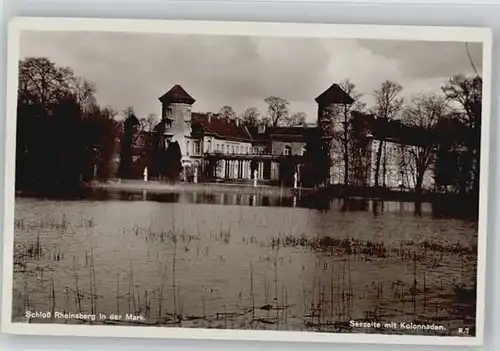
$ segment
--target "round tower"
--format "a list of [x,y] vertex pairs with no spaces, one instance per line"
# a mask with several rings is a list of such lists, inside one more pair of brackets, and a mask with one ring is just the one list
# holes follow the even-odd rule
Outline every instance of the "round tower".
[[169,120],[171,126],[169,130],[173,135],[180,133],[190,132],[191,116],[191,107],[196,100],[188,94],[180,85],[176,85],[162,96],[159,99],[162,104],[162,121]]
[[332,117],[330,111],[333,105],[351,105],[355,100],[348,94],[337,84],[333,84],[315,99],[318,105],[318,126],[320,130],[327,126],[331,121]]
[[159,99],[162,104],[162,121],[166,122],[167,127],[165,131],[168,134],[172,141],[178,142],[181,152],[183,162],[189,160],[190,149],[192,146],[189,141],[191,134],[191,107],[196,100],[188,94],[181,86],[177,84],[175,86],[162,96]]

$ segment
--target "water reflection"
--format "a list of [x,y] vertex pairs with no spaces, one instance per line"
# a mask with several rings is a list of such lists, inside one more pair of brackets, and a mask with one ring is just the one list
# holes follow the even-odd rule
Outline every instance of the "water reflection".
[[450,330],[466,326],[472,329],[475,316],[474,283],[477,246],[477,227],[464,221],[435,219],[432,215],[434,205],[421,203],[313,196],[284,196],[278,192],[273,196],[256,193],[200,191],[164,193],[139,190],[135,192],[100,192],[81,200],[16,199],[14,292],[13,297],[13,319],[23,321],[26,302],[35,310],[96,311],[92,299],[76,299],[79,288],[99,297],[97,311],[106,314],[124,312],[147,313],[149,325],[246,329],[269,328],[287,330],[336,331],[335,323],[364,318],[407,321],[420,320],[442,323]]
[[341,212],[370,212],[376,217],[384,213],[393,213],[406,214],[411,213],[416,217],[431,216],[435,218],[452,218],[477,221],[478,213],[478,205],[473,201],[464,201],[452,196],[448,197],[438,197],[432,200],[424,201],[406,201],[375,199],[368,199],[359,197],[343,198],[332,198],[319,194],[288,194],[284,191],[265,194],[257,192],[253,193],[218,191],[196,191],[190,190],[182,191],[162,192],[143,190],[138,191],[111,189],[95,189],[82,196],[71,198],[55,198],[55,200],[72,201],[88,200],[93,201],[134,201],[168,203],[221,205],[236,206],[300,208],[324,211],[335,209]]
[[413,213],[419,217],[426,213],[433,213],[433,207],[432,203],[372,200],[357,198],[341,198],[331,199],[325,196],[313,195],[308,196],[288,195],[270,195],[242,193],[184,191],[186,192],[149,192],[145,190],[139,192],[102,190],[91,193],[89,199],[101,201],[146,201],[164,203],[197,204],[238,206],[280,207],[313,209],[324,211],[331,209],[336,209],[342,212],[371,212],[375,217],[384,212],[399,213]]

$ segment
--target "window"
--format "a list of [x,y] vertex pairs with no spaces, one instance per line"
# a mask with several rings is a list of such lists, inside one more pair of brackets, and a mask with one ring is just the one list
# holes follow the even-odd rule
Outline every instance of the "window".
[[201,148],[200,141],[195,141],[194,144],[194,153],[195,155],[199,155],[201,152]]
[[188,140],[186,143],[186,155],[189,156],[190,152],[190,143]]
[[233,144],[231,147],[231,153],[234,154],[235,152],[235,147]]
[[240,151],[240,147],[238,146],[236,146],[236,152],[238,155]]
[[287,155],[291,155],[291,148],[288,144],[286,147],[285,145],[284,151],[284,155],[289,156]]
[[229,145],[226,144],[226,153],[229,154]]
[[171,137],[166,137],[168,138],[165,138],[164,148],[166,148],[163,150],[166,150],[171,142]]
[[211,140],[208,140],[207,147],[207,152],[210,153],[211,153],[212,149],[211,151]]

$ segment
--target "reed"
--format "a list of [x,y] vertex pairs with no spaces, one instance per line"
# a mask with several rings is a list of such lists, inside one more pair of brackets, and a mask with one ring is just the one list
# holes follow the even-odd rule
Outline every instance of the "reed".
[[[350,319],[376,318],[381,319],[403,316],[407,319],[444,318],[437,302],[447,306],[453,302],[460,301],[464,304],[471,301],[474,288],[463,284],[471,277],[473,269],[464,264],[474,258],[476,246],[435,240],[401,240],[393,243],[374,239],[296,234],[293,227],[298,222],[291,214],[279,221],[281,231],[274,236],[241,235],[240,230],[236,224],[265,228],[266,222],[273,220],[269,212],[257,217],[254,212],[246,216],[239,210],[234,221],[207,226],[197,219],[192,223],[182,218],[197,218],[192,208],[180,216],[179,210],[172,210],[172,225],[168,230],[155,228],[151,221],[144,229],[137,225],[123,233],[140,239],[147,251],[148,264],[158,261],[158,273],[150,273],[153,284],[137,285],[137,274],[142,274],[144,267],[140,259],[129,261],[129,273],[116,271],[116,312],[120,313],[128,298],[128,313],[146,313],[149,324],[194,326],[196,321],[207,327],[326,330],[331,331],[343,328]],[[97,274],[100,282],[105,281],[97,250],[85,251],[85,268],[80,268],[78,257],[46,242],[39,233],[32,233],[32,239],[18,246],[15,254],[17,266],[25,270],[24,305],[30,306],[31,273],[36,272],[45,291],[44,299],[50,296],[51,308],[62,308],[61,297],[53,283],[54,275],[50,268],[66,264],[65,254],[73,259],[72,265],[74,289],[67,287],[66,292],[75,292],[75,302],[63,308],[79,311],[89,310],[93,313],[109,312],[109,305],[98,300],[108,298],[105,285],[97,287]],[[216,258],[220,266],[235,264],[249,267],[248,283],[236,288],[202,283],[204,289],[218,291],[219,297],[202,295],[195,308],[191,306],[191,300],[182,297],[193,293],[192,286],[184,286],[184,276],[190,273],[181,262],[198,261],[202,264]],[[227,250],[234,250],[234,245],[244,245],[258,253],[257,258],[239,262]],[[365,285],[362,279],[369,279],[371,273],[362,271],[374,266],[386,272]],[[63,218],[58,228],[67,232],[80,225]],[[435,271],[444,272],[448,268],[457,280],[436,278]],[[327,230],[327,224],[321,216],[318,231]],[[301,263],[297,257],[316,258],[310,263]],[[153,309],[159,317],[154,321],[149,314]],[[172,306],[173,314],[167,314],[164,306]],[[28,228],[27,223],[16,223],[19,228]],[[392,269],[398,272],[397,276],[386,273]],[[164,317],[173,315],[173,323]],[[87,272],[89,288],[85,288]],[[97,296],[97,288],[104,297]],[[460,262],[455,267],[449,262]],[[453,296],[442,296],[450,291]]]

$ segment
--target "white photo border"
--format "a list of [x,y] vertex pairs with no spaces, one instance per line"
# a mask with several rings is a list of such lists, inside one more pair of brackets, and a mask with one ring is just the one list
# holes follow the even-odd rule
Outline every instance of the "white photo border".
[[[469,27],[351,25],[298,23],[242,22],[175,20],[158,20],[34,17],[16,17],[11,20],[8,30],[7,54],[5,167],[3,233],[2,306],[1,327],[2,333],[32,335],[114,337],[221,340],[332,343],[357,343],[470,346],[483,344],[484,334],[487,223],[490,149],[492,51],[492,32],[489,28]],[[476,320],[476,336],[468,337],[384,335],[377,334],[239,330],[232,330],[162,327],[44,324],[12,323],[13,248],[14,236],[16,123],[19,47],[20,33],[25,30],[40,31],[87,31],[217,35],[239,35],[289,37],[307,37],[341,39],[373,39],[435,41],[481,42],[483,50],[483,84],[481,142],[479,215],[478,234]]]

